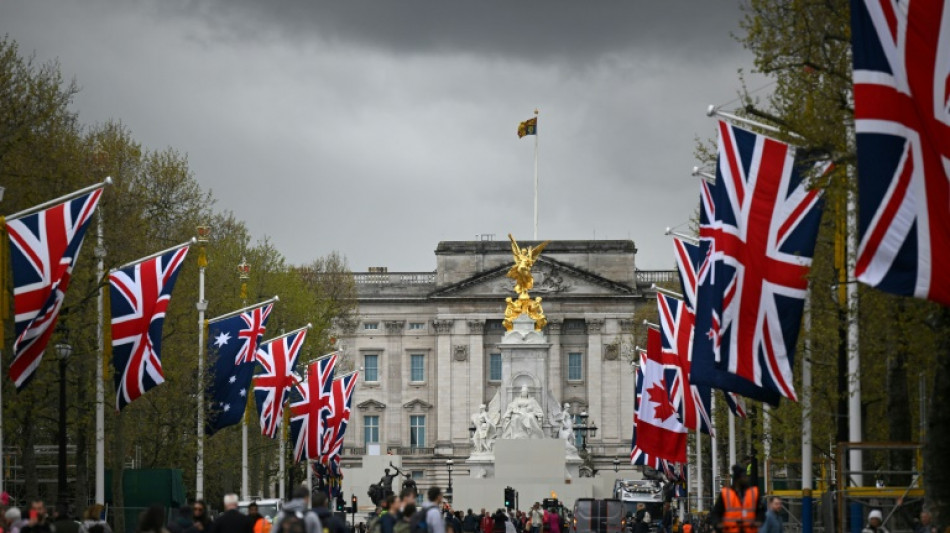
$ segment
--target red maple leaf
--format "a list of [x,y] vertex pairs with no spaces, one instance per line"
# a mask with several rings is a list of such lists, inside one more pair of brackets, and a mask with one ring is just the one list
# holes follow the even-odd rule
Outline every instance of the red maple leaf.
[[654,408],[654,417],[661,422],[674,415],[675,411],[669,400],[667,392],[663,386],[658,383],[654,383],[647,391],[650,402],[656,404]]

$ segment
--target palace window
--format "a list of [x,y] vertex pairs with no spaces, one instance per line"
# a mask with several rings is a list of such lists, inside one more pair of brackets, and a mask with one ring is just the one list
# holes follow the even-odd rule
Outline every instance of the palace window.
[[373,444],[379,444],[379,415],[368,415],[364,417],[364,445]]
[[499,353],[490,353],[489,370],[489,381],[501,381],[502,377],[502,355]]
[[425,381],[425,356],[422,354],[410,354],[410,369],[411,373],[410,377],[410,381],[420,383]]
[[582,353],[578,352],[570,352],[568,355],[568,381],[580,381],[583,379],[582,362]]
[[410,415],[410,446],[413,448],[424,448],[426,443],[425,439],[426,427],[425,415]]
[[364,369],[363,373],[365,382],[378,382],[379,378],[378,371],[378,366],[379,354],[364,354]]
[[378,322],[367,322],[363,324],[363,329],[366,330],[378,330]]
[[424,330],[425,328],[425,323],[421,322],[410,322],[409,324],[409,328],[407,329],[414,330]]

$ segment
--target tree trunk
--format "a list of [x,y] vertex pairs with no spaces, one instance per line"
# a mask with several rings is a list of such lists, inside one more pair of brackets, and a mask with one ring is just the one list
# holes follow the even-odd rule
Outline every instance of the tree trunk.
[[[912,438],[912,419],[910,411],[910,400],[907,379],[906,363],[907,359],[906,347],[904,341],[899,341],[887,359],[886,389],[888,393],[886,397],[886,405],[889,440],[893,442],[910,442]],[[903,470],[909,473],[905,475],[893,474],[888,477],[886,485],[905,487],[911,482],[911,461],[912,455],[905,450],[896,450],[889,453],[890,470]]]
[[[88,441],[86,409],[83,408],[87,405],[86,391],[86,380],[81,377],[75,385],[77,393],[75,405],[82,407],[75,410],[77,418],[75,422],[77,428],[76,435],[75,461],[76,467],[76,482],[75,505],[77,512],[81,513],[89,503],[88,462]],[[84,377],[86,371],[83,357],[76,360],[76,374]]]
[[943,307],[939,310],[936,332],[938,339],[938,348],[933,369],[934,376],[928,409],[927,432],[925,436],[924,455],[924,471],[931,475],[924,475],[924,485],[928,506],[932,512],[934,523],[941,524],[950,519],[950,477],[945,474],[950,471],[950,454],[945,450],[950,439],[950,411],[947,407],[950,403],[950,307]]
[[[838,344],[838,378],[837,424],[837,443],[849,441],[849,408],[848,401],[849,397],[847,329],[847,317],[846,310],[839,306],[838,313],[838,331],[839,335]],[[847,457],[836,457],[836,461],[847,461]]]
[[29,402],[29,405],[23,410],[24,418],[21,422],[22,434],[22,460],[23,474],[25,481],[25,501],[30,501],[39,498],[39,493],[34,444],[34,427],[32,421],[32,408],[33,402]]

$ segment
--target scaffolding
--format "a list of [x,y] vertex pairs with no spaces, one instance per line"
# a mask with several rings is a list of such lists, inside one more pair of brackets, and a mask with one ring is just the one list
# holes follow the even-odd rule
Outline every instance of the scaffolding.
[[[923,502],[922,447],[919,443],[862,442],[858,443],[839,443],[835,458],[848,458],[851,450],[861,450],[865,456],[864,465],[882,465],[877,468],[854,471],[847,469],[846,460],[837,461],[829,459],[814,462],[812,475],[814,490],[803,490],[801,461],[767,460],[765,464],[764,487],[765,494],[783,497],[787,517],[785,531],[793,533],[860,533],[866,522],[866,516],[871,509],[880,509],[884,516],[884,525],[893,533],[910,532]],[[852,480],[859,474],[865,479],[874,482],[872,486],[857,486]]]
[[[914,520],[923,504],[924,499],[922,457],[922,445],[918,443],[870,442],[849,443],[843,442],[838,445],[837,457],[848,458],[851,450],[861,450],[865,456],[863,465],[876,464],[889,466],[874,469],[854,470],[847,469],[846,461],[838,461],[837,479],[842,481],[837,489],[837,525],[840,532],[860,533],[870,509],[880,509],[884,516],[883,525],[893,533],[913,530]],[[864,479],[874,479],[875,486],[855,486],[852,481],[854,475],[863,475]],[[893,463],[906,463],[908,467],[902,468]]]

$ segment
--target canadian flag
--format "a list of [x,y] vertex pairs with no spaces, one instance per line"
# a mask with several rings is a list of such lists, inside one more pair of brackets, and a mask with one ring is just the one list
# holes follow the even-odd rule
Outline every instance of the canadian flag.
[[642,360],[643,386],[636,419],[637,446],[646,454],[677,463],[686,463],[687,430],[677,416],[675,407],[670,400],[664,379],[663,354],[659,330],[650,329],[648,333],[647,354]]

